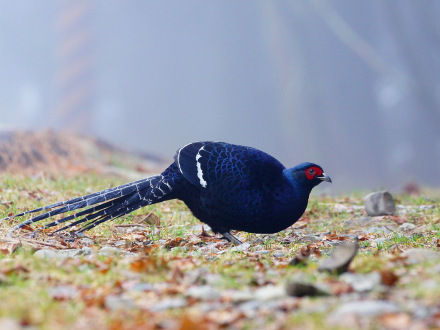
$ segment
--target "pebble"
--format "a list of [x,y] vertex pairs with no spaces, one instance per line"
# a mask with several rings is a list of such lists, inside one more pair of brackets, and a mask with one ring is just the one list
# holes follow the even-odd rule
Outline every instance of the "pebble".
[[246,243],[241,244],[237,246],[232,247],[230,250],[235,252],[242,251],[247,251],[250,247],[250,243],[246,242]]
[[298,238],[297,242],[300,243],[314,243],[318,241],[318,238],[316,236],[310,235],[305,235],[305,236]]
[[435,260],[440,259],[440,253],[436,251],[428,249],[418,248],[414,248],[405,251],[402,254],[403,257],[407,257],[408,262],[413,264],[422,262]]
[[396,313],[400,312],[399,307],[393,303],[381,300],[365,300],[363,301],[353,301],[343,304],[336,310],[332,316],[332,318],[336,319],[343,320],[344,316],[348,314],[354,314],[360,316],[369,317],[373,317],[382,315],[388,313]]
[[0,329],[15,330],[21,330],[25,328],[33,328],[30,326],[25,327],[20,324],[20,321],[9,317],[3,317],[1,318],[0,319]]
[[172,309],[181,308],[187,306],[187,302],[186,299],[180,298],[168,298],[170,299],[165,299],[157,303],[149,309],[149,310],[154,312],[168,310],[168,309]]
[[105,256],[110,256],[119,255],[123,253],[118,249],[119,248],[108,246],[103,246],[97,253],[98,255]]
[[275,257],[280,258],[285,256],[286,255],[282,252],[274,252],[273,255]]
[[362,217],[352,220],[347,220],[345,223],[346,226],[354,226],[359,227],[366,226],[374,222],[374,219],[371,217]]
[[318,267],[318,271],[327,271],[327,272],[340,274],[346,271],[350,263],[356,255],[358,250],[359,246],[357,242],[344,242],[336,246],[329,257],[320,261]]
[[383,237],[379,237],[381,238],[377,238],[372,241],[379,245],[383,245],[384,243],[388,241],[388,239]]
[[204,286],[196,286],[189,288],[185,294],[187,296],[198,299],[203,300],[215,300],[220,298],[221,294],[211,286],[206,285]]
[[364,234],[373,234],[380,233],[387,234],[391,233],[391,230],[386,227],[382,226],[372,226],[374,227],[370,227],[364,230],[363,231]]
[[85,248],[77,249],[54,250],[52,249],[42,249],[35,252],[34,255],[36,257],[46,259],[57,259],[62,260],[68,258],[75,257],[79,257],[86,256],[92,254],[93,250],[89,247],[83,247]]
[[340,275],[340,279],[351,285],[352,288],[357,292],[368,292],[373,290],[378,287],[381,283],[381,275],[377,272],[373,272],[365,274],[359,274],[347,273]]
[[67,286],[55,286],[57,287],[52,287],[48,289],[48,293],[53,299],[60,300],[73,299],[77,297],[79,293],[77,289]]
[[259,254],[267,254],[271,251],[267,250],[260,250],[258,251],[254,251],[254,253]]
[[374,192],[367,195],[364,200],[365,209],[368,215],[372,216],[391,215],[395,213],[396,209],[395,202],[392,196],[389,192],[385,191],[379,192]]
[[312,284],[307,283],[293,282],[288,282],[286,285],[286,293],[290,296],[300,297],[311,296],[315,296],[326,295],[326,293],[325,293]]
[[125,297],[118,295],[108,295],[105,299],[104,305],[107,308],[114,311],[116,310],[127,309],[132,309],[137,308],[136,304],[135,303],[131,298]]
[[404,223],[398,227],[398,230],[403,232],[410,231],[416,228],[416,225],[415,225],[411,223]]
[[91,246],[95,244],[95,242],[91,239],[87,237],[85,237],[80,239],[79,238],[79,243],[84,246]]
[[281,286],[268,285],[263,287],[259,288],[255,291],[255,298],[260,301],[265,301],[286,297],[286,292],[285,287]]

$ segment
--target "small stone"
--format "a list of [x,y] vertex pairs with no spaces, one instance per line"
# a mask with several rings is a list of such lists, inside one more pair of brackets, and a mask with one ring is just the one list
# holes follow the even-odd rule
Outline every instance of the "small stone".
[[127,297],[123,297],[119,295],[108,295],[105,299],[104,303],[106,308],[107,308],[114,311],[116,310],[127,309],[132,309],[137,308],[137,307],[135,303],[132,299]]
[[232,247],[231,250],[232,251],[236,252],[241,251],[247,251],[250,247],[250,243],[246,242],[246,243],[241,244],[237,246]]
[[381,284],[382,279],[381,275],[377,272],[372,272],[365,274],[360,274],[346,273],[341,275],[340,279],[351,285],[352,288],[357,292],[367,292],[371,291],[376,288]]
[[[20,330],[24,329],[25,327],[20,324],[20,321],[12,318],[7,317],[3,317],[1,318],[0,319],[0,329],[15,330]],[[33,328],[29,326],[28,326],[26,328]]]
[[58,300],[62,300],[73,299],[77,297],[78,295],[78,290],[74,288],[67,286],[56,286],[58,287],[53,287],[48,289],[48,293],[53,299]]
[[95,244],[95,242],[91,239],[87,237],[85,237],[80,239],[79,238],[79,243],[84,246],[91,246]]
[[260,301],[266,301],[274,299],[278,299],[281,298],[286,297],[286,292],[285,288],[281,286],[267,285],[256,290],[255,294],[255,298]]
[[342,320],[346,314],[354,314],[360,316],[369,317],[373,317],[382,315],[388,313],[396,313],[400,312],[399,307],[393,303],[385,301],[379,300],[366,300],[362,301],[353,301],[343,304],[336,310],[332,316],[332,318]]
[[109,246],[103,246],[97,253],[98,255],[105,256],[110,256],[119,255],[122,253],[118,248]]
[[250,300],[253,299],[254,296],[252,292],[250,291],[232,291],[228,293],[229,298],[235,303],[242,303]]
[[259,254],[267,254],[271,251],[267,250],[260,250],[258,251],[254,251],[254,253]]
[[314,243],[318,241],[318,238],[316,236],[310,235],[305,235],[305,236],[298,238],[297,242],[300,243]]
[[275,257],[280,258],[285,256],[286,255],[282,252],[274,252],[273,255]]
[[428,249],[418,248],[414,248],[405,251],[402,254],[403,257],[407,257],[407,261],[414,264],[416,263],[435,260],[440,259],[440,253],[436,251]]
[[388,241],[388,239],[383,237],[379,237],[381,238],[377,238],[372,241],[374,242],[378,245],[383,245],[384,243]]
[[181,298],[171,298],[169,299],[165,299],[157,303],[149,309],[149,310],[154,312],[167,310],[170,309],[182,308],[187,306],[187,302],[185,299]]
[[58,259],[62,260],[68,258],[75,257],[79,257],[85,255],[86,251],[91,248],[86,247],[82,249],[69,249],[61,250],[43,249],[39,250],[34,253],[34,256],[41,258],[48,259]]
[[202,300],[215,300],[220,298],[220,293],[216,290],[210,286],[204,285],[206,286],[195,286],[188,289],[186,293],[186,296]]
[[131,227],[127,229],[127,233],[131,233],[142,232],[146,231],[146,228],[145,228],[141,226],[133,226],[135,227]]
[[134,291],[152,291],[154,290],[154,286],[148,283],[138,283],[131,289]]
[[404,223],[398,227],[398,230],[402,232],[405,232],[410,231],[416,228],[416,225],[415,225],[411,223]]
[[391,194],[385,190],[381,192],[376,192],[368,194],[364,199],[365,209],[368,215],[372,216],[391,215],[395,213],[396,209],[395,203],[393,198]]
[[365,234],[373,234],[380,233],[387,234],[391,233],[391,230],[384,226],[375,226],[367,228],[362,232]]
[[286,293],[290,296],[300,297],[311,296],[317,296],[326,295],[326,293],[325,293],[313,285],[308,283],[290,282],[286,284]]
[[332,273],[340,274],[346,271],[350,263],[357,253],[359,246],[357,242],[343,242],[334,248],[330,256],[327,258],[319,262],[318,271],[326,271]]
[[345,223],[346,226],[350,226],[361,227],[366,226],[370,224],[374,221],[374,219],[370,217],[362,217],[352,220],[347,220]]

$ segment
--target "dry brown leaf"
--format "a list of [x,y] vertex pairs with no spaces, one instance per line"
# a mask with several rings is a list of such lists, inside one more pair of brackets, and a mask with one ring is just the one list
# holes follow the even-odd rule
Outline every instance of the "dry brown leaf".
[[391,329],[408,329],[411,323],[411,318],[407,314],[401,313],[389,313],[382,315],[379,320],[386,328]]
[[10,254],[16,251],[18,247],[22,246],[20,245],[22,244],[18,242],[10,243],[0,242],[0,253],[5,254]]
[[383,270],[379,273],[381,274],[382,282],[384,284],[388,286],[393,286],[397,282],[399,278],[398,277],[393,271],[389,270]]

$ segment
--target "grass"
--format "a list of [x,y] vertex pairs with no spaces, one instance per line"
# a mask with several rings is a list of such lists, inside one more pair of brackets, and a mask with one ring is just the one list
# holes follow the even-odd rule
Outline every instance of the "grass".
[[[428,260],[411,264],[403,255],[404,251],[413,248],[438,250],[440,235],[440,208],[412,211],[397,220],[416,224],[416,231],[401,232],[394,217],[377,217],[370,226],[383,226],[390,229],[389,235],[379,232],[365,234],[365,228],[349,222],[366,215],[362,209],[362,193],[336,198],[312,196],[308,209],[302,220],[287,230],[273,235],[259,235],[237,232],[237,238],[251,245],[246,251],[235,251],[228,242],[211,237],[201,236],[200,222],[193,217],[182,202],[172,201],[147,207],[123,218],[101,225],[86,234],[94,243],[89,247],[93,253],[84,257],[43,259],[33,255],[37,250],[50,247],[45,244],[71,249],[84,248],[84,238],[69,243],[61,238],[42,235],[30,241],[23,240],[15,245],[4,235],[21,219],[14,219],[1,223],[0,260],[0,327],[5,322],[44,329],[72,328],[95,329],[173,328],[177,329],[238,328],[246,329],[287,328],[334,329],[360,327],[372,328],[383,327],[387,325],[382,316],[361,321],[358,316],[352,323],[331,323],[331,316],[343,302],[360,299],[386,300],[401,306],[401,314],[407,315],[405,326],[421,325],[434,328],[439,323],[435,312],[419,318],[416,308],[404,307],[416,303],[427,307],[428,311],[437,309],[440,284],[438,261]],[[122,179],[91,173],[70,178],[3,176],[0,182],[0,218],[13,214],[125,183]],[[289,265],[290,260],[305,248],[316,247],[323,256],[331,252],[335,243],[355,237],[360,238],[360,251],[350,266],[350,271],[356,274],[381,273],[392,272],[399,280],[391,285],[382,284],[370,292],[354,293],[339,276],[317,272],[319,256],[312,256],[305,265],[294,267]],[[331,295],[322,297],[258,297],[261,289],[282,287],[288,282],[298,279],[326,287]],[[405,205],[438,205],[439,197],[435,190],[424,196],[397,196],[398,203]],[[146,225],[133,231],[119,225],[129,225],[151,211],[161,220],[159,225]],[[187,294],[192,289],[209,287],[217,293],[213,298]],[[117,247],[123,254],[102,255],[99,251],[106,246]],[[176,304],[183,301],[183,307],[154,309],[168,300]],[[375,239],[387,238],[378,244]]]

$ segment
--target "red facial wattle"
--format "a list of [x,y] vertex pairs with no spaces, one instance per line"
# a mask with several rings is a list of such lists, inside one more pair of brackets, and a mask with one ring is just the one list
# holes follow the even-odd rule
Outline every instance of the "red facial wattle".
[[317,177],[319,177],[321,176],[323,172],[319,167],[313,166],[306,169],[305,172],[307,179],[312,180]]

